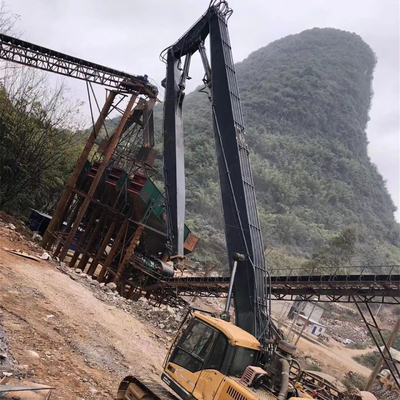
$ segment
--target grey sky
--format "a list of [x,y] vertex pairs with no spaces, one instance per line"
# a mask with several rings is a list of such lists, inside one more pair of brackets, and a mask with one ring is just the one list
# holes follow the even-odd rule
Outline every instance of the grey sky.
[[[400,191],[399,60],[399,0],[284,0],[278,1],[252,0],[230,0],[229,4],[234,10],[229,25],[235,61],[241,61],[252,52],[279,38],[315,27],[333,27],[357,33],[370,45],[377,55],[378,61],[373,84],[375,93],[370,115],[371,120],[368,126],[369,154],[383,176],[387,181],[388,188],[396,205],[400,208]],[[24,39],[69,54],[135,74],[146,73],[159,84],[164,75],[164,65],[157,59],[161,50],[171,44],[189,28],[207,8],[209,0],[149,0],[145,1],[127,0],[6,0],[9,10],[20,15],[18,26]],[[187,89],[192,90],[201,82],[202,73],[201,64],[198,58],[193,62],[192,73],[193,79]],[[86,101],[85,83],[69,79],[68,83],[76,97]],[[395,216],[400,222],[400,209]],[[97,89],[98,94],[103,95],[103,89]],[[88,113],[87,105],[84,110]]]

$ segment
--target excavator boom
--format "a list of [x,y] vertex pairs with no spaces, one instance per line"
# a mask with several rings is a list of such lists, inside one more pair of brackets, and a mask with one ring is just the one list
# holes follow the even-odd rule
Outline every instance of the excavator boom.
[[[206,84],[211,91],[210,97],[224,218],[226,240],[231,272],[233,265],[233,252],[245,254],[245,260],[240,262],[237,270],[233,293],[237,325],[254,336],[262,342],[270,336],[269,321],[269,308],[267,302],[267,274],[265,263],[262,238],[256,203],[256,196],[249,158],[249,150],[245,140],[245,128],[227,24],[228,19],[232,12],[225,1],[211,3],[210,7],[194,26],[172,46],[164,51],[163,57],[167,64],[167,74],[165,82],[164,123],[164,164],[167,205],[167,219],[170,250],[173,256],[183,257],[184,218],[185,214],[184,144],[184,133],[182,117],[185,83],[188,76],[191,57],[195,52],[199,51],[205,66]],[[210,52],[211,64],[208,63],[204,49],[204,41],[208,35],[210,39]],[[182,69],[182,57],[186,58]]]

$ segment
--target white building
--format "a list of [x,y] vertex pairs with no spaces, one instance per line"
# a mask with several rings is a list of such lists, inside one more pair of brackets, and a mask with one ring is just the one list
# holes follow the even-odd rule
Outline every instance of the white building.
[[300,301],[295,301],[292,306],[288,314],[288,318],[292,319],[298,314],[307,318],[311,316],[311,319],[319,323],[324,311],[324,307],[319,303],[311,301],[312,302]]
[[320,321],[324,311],[324,307],[320,304],[312,301],[308,302],[304,301],[300,301],[296,300],[293,304],[288,314],[288,317],[295,320],[296,325],[301,326],[305,333],[306,332],[318,336],[324,334],[326,330],[326,328]]
[[314,313],[313,313],[310,318],[300,314],[299,315],[296,322],[297,325],[301,326],[303,331],[317,336],[322,335],[324,334],[326,330],[326,326],[323,325],[314,319]]

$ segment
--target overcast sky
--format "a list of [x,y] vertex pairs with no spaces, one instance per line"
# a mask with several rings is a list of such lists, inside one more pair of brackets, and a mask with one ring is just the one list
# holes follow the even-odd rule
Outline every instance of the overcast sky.
[[[400,208],[400,135],[399,116],[400,112],[399,85],[399,0],[285,0],[277,1],[255,0],[229,0],[234,12],[229,22],[231,41],[235,61],[241,61],[254,51],[277,39],[315,27],[333,27],[357,33],[371,46],[378,58],[373,85],[375,92],[368,126],[369,152],[371,158],[387,182],[387,186],[397,207]],[[165,68],[158,58],[160,51],[174,42],[198,19],[208,6],[209,0],[4,0],[10,10],[20,16],[17,27],[22,33],[21,38],[49,48],[134,74],[147,74],[159,84],[165,73]],[[198,58],[192,61],[192,80],[188,89],[193,90],[201,81],[202,73],[201,64]],[[84,82],[68,79],[73,95],[86,101],[86,88]],[[104,90],[99,88],[96,92],[103,96]],[[400,209],[395,215],[400,222]],[[89,115],[87,104],[83,110]]]

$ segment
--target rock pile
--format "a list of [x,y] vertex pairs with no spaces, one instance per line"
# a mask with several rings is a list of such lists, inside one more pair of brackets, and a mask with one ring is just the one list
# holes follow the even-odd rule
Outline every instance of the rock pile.
[[[30,241],[31,233],[20,222],[19,230],[24,233],[22,234],[17,230],[15,225],[11,223],[6,223],[0,220],[0,226],[4,228],[1,233],[3,237],[7,238],[11,242],[13,243],[13,249],[20,251],[26,251],[34,256],[39,256],[43,255],[43,248],[41,248],[35,238],[35,234]],[[51,258],[50,257],[45,259]]]
[[115,283],[111,282],[107,284],[99,282],[83,272],[79,269],[74,270],[67,267],[65,263],[57,263],[57,267],[60,271],[69,275],[71,279],[76,280],[89,288],[94,292],[94,296],[100,300],[134,315],[140,320],[151,324],[165,333],[168,341],[172,339],[168,335],[174,336],[178,329],[183,318],[187,311],[185,307],[181,306],[175,307],[170,307],[169,305],[153,306],[146,298],[142,297],[136,302],[125,298],[119,295]]
[[355,342],[361,342],[369,345],[371,344],[371,340],[368,334],[367,328],[357,321],[354,322],[337,320],[333,319],[327,319],[323,318],[321,321],[327,328],[327,335],[340,342],[344,339],[350,339]]
[[[10,351],[7,338],[6,333],[3,328],[1,322],[1,316],[2,312],[0,310],[0,372],[9,371],[14,371],[15,363],[15,361]],[[0,373],[0,378],[1,380],[2,376]]]

